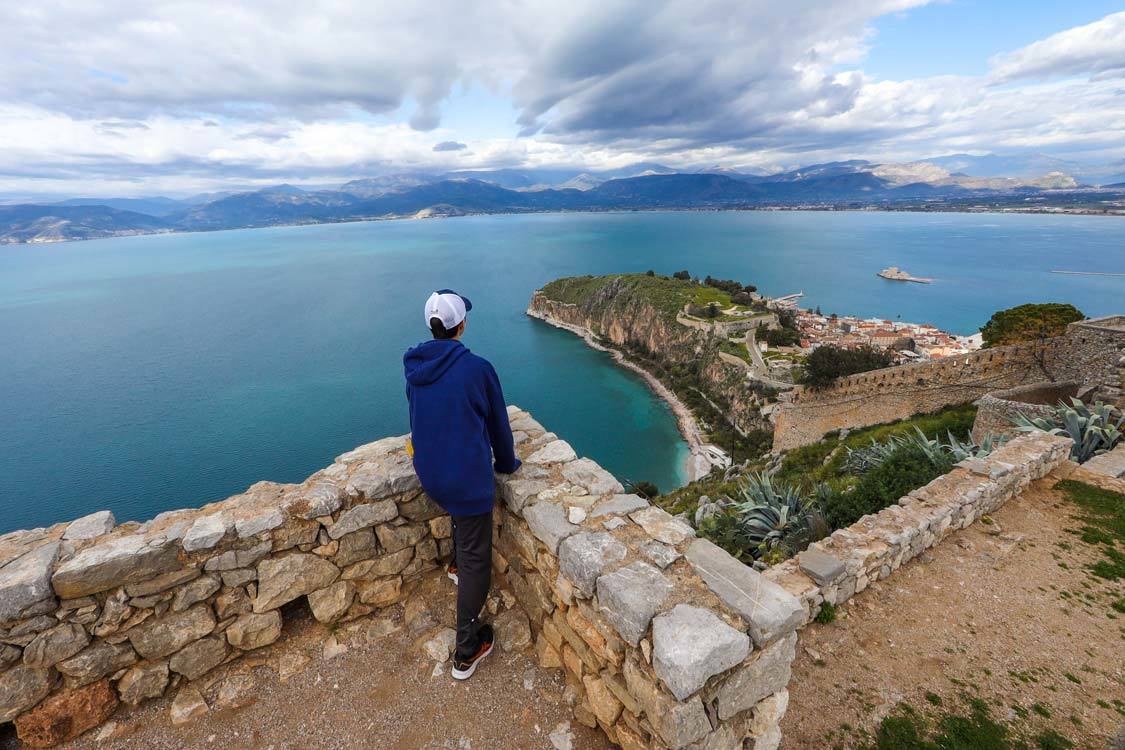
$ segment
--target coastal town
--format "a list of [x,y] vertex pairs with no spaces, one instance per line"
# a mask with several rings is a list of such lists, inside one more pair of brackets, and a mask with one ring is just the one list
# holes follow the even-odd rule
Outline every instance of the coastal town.
[[979,333],[968,336],[961,336],[944,331],[932,325],[882,319],[820,314],[815,311],[797,309],[796,314],[797,328],[801,335],[800,347],[810,351],[824,344],[849,349],[865,346],[892,350],[900,361],[926,361],[964,354],[981,348],[982,341]]

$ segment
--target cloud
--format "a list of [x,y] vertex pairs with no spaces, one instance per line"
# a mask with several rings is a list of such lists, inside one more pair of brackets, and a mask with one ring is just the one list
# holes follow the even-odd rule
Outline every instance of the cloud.
[[[387,170],[552,166],[604,169],[650,159],[685,168],[716,164],[771,169],[836,158],[913,159],[950,152],[1041,149],[1108,162],[1125,157],[1125,94],[1117,77],[1125,68],[1125,12],[994,57],[987,76],[940,76],[911,80],[876,80],[862,71],[875,19],[922,4],[927,0],[789,0],[665,0],[431,0],[424,4],[369,0],[315,0],[295,6],[260,0],[217,6],[182,0],[74,4],[66,0],[0,4],[0,24],[6,31],[0,69],[0,190],[191,190],[270,181],[330,182]],[[484,132],[445,112],[451,98],[474,87],[502,93],[514,108],[520,135]]]
[[1089,24],[1060,32],[1022,48],[993,58],[991,74],[994,80],[1001,83],[1024,79],[1045,79],[1068,76],[1125,77],[1125,12],[1118,12]]
[[466,144],[458,141],[443,141],[434,145],[432,149],[435,152],[447,152],[464,150],[468,148]]

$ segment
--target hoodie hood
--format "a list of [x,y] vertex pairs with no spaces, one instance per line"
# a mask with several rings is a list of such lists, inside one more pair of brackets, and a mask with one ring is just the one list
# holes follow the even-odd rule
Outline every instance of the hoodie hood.
[[426,386],[438,381],[458,360],[469,353],[469,349],[456,340],[430,340],[410,349],[404,355],[404,369],[407,382],[413,386]]

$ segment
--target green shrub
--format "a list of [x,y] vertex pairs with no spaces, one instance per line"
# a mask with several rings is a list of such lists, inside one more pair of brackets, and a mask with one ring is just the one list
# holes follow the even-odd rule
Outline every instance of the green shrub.
[[776,347],[797,345],[800,340],[800,335],[798,331],[791,328],[782,327],[765,331],[762,339],[770,346]]
[[983,338],[985,348],[996,346],[1035,341],[1060,335],[1064,333],[1069,323],[1084,320],[1084,314],[1072,305],[1060,303],[1045,303],[1043,304],[1026,304],[996,312],[980,330]]
[[836,618],[836,609],[832,603],[825,601],[822,605],[820,610],[814,619],[815,622],[823,624],[834,622]]
[[804,383],[814,388],[821,388],[829,386],[838,378],[888,367],[895,361],[892,352],[868,346],[864,346],[853,349],[845,349],[835,346],[827,345],[816,348],[806,359]]
[[865,473],[852,490],[834,494],[823,502],[825,519],[831,528],[837,529],[849,526],[863,516],[886,508],[911,491],[924,485],[952,469],[953,462],[947,454],[931,454],[917,444],[905,444],[897,449],[881,463]]
[[754,560],[753,553],[757,546],[739,517],[735,513],[723,512],[705,519],[698,530],[701,535],[723,549],[737,559],[747,562]]

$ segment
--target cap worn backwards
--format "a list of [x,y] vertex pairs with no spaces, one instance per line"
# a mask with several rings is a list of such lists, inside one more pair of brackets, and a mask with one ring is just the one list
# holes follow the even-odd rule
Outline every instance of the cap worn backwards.
[[466,317],[466,313],[472,309],[472,304],[470,300],[449,289],[442,289],[432,294],[426,301],[424,312],[425,323],[428,328],[431,319],[438,318],[446,330],[451,330],[460,324]]

